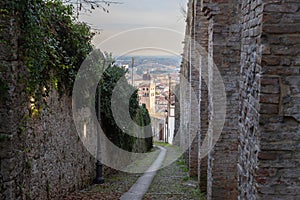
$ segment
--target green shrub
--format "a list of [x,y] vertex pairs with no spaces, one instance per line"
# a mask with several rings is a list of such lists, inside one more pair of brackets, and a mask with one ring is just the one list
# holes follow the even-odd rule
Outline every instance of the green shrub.
[[[101,96],[101,124],[104,131],[106,135],[114,144],[123,149],[131,152],[133,150],[133,146],[137,139],[137,138],[128,134],[117,125],[114,119],[111,107],[111,102],[113,91],[116,85],[120,78],[125,77],[126,72],[127,71],[113,64],[107,68],[103,74],[102,80],[100,80]],[[143,127],[144,126],[150,124],[150,117],[146,108],[142,106],[139,106],[137,91],[137,89],[127,83],[125,84],[121,84],[121,89],[123,92],[118,93],[118,101],[122,102],[128,101],[127,91],[134,91],[129,101],[129,111],[131,119],[137,124]],[[147,150],[150,150],[152,147],[152,137],[146,138]],[[147,134],[152,135],[151,128],[144,128],[144,134],[149,133]]]

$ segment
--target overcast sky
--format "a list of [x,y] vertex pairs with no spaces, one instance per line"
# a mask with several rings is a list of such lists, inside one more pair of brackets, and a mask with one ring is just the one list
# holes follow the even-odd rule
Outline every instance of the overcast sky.
[[[115,55],[121,55],[133,51],[133,54],[149,54],[153,55],[160,54],[166,54],[163,52],[170,52],[178,54],[182,53],[182,42],[184,37],[185,25],[185,17],[180,8],[186,9],[187,0],[120,0],[123,4],[112,4],[109,8],[109,13],[106,13],[101,10],[95,10],[90,14],[80,14],[80,20],[86,22],[94,27],[101,29],[101,33],[94,38],[93,43],[101,49],[101,50],[111,52]],[[148,28],[150,27],[157,27],[155,28]],[[147,51],[141,49],[148,49]]]

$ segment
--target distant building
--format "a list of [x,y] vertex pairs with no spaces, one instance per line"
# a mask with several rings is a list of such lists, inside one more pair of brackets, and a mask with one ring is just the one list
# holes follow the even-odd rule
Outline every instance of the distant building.
[[150,105],[149,110],[150,114],[153,113],[155,113],[156,105],[155,107],[156,99],[156,87],[155,83],[150,83]]
[[175,126],[175,105],[170,105],[170,109],[168,113],[167,124],[166,131],[165,135],[166,133],[166,138],[167,140],[165,141],[171,144],[173,143]]
[[145,104],[147,109],[148,109],[149,112],[150,110],[150,84],[143,84],[138,87],[138,93],[139,101],[140,105],[141,105]]
[[[148,69],[146,73],[143,74],[141,79],[137,80],[135,79],[134,83],[138,89],[139,105],[145,105],[151,117],[152,128],[154,135],[154,140],[165,142],[172,144],[173,143],[175,124],[175,97],[172,91],[170,96],[169,93],[173,88],[171,85],[170,84],[168,75],[160,75],[153,78]],[[173,75],[174,79],[178,77],[178,76]],[[171,86],[171,90],[169,87]]]
[[150,71],[148,70],[147,69],[147,73],[143,74],[143,81],[150,81],[151,79]]

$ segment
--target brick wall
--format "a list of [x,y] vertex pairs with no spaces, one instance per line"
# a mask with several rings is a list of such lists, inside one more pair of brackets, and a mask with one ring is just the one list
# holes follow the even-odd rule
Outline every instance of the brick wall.
[[300,3],[296,1],[248,1],[243,3],[243,51],[241,59],[243,81],[241,81],[241,113],[240,166],[239,174],[240,180],[240,199],[248,198],[269,199],[299,199],[299,180],[295,177],[299,177],[299,148],[296,147],[299,143],[299,107],[300,103],[299,98],[299,63],[296,62],[299,57],[299,39],[300,34],[299,23],[299,9]]
[[[197,2],[196,16],[191,8],[194,2],[190,0],[187,24],[188,34],[203,46],[208,46],[207,64],[199,61],[197,57],[197,48],[185,43],[184,57],[186,57],[196,69],[198,61],[202,72],[201,101],[201,138],[203,143],[207,131],[208,137],[208,146],[204,146],[200,151],[210,150],[209,145],[215,142],[214,134],[221,129],[213,124],[220,112],[220,98],[219,93],[221,85],[218,86],[217,73],[220,72],[226,93],[227,104],[225,123],[221,135],[213,149],[209,152],[207,160],[201,159],[201,168],[197,168],[199,151],[198,144],[195,140],[187,155],[191,175],[200,174],[200,187],[203,192],[207,191],[207,199],[298,199],[300,190],[299,183],[299,162],[300,98],[300,77],[299,73],[300,59],[300,2],[296,0],[247,0],[243,1],[215,0],[202,0]],[[197,105],[191,101],[191,109],[181,109],[181,115],[185,115],[184,122],[180,120],[180,125],[188,124],[188,118],[195,115],[190,110],[197,111]],[[188,125],[190,132],[180,132],[182,141],[187,141],[187,137],[195,133],[195,127]],[[191,80],[191,85],[197,89],[199,77],[192,73]],[[181,70],[185,77],[188,77],[189,64],[184,64]],[[190,99],[182,98],[179,101],[189,108]],[[180,94],[185,94],[186,90],[182,86]],[[213,68],[214,62],[218,68]],[[196,26],[192,26],[194,19]],[[192,51],[187,51],[190,46]],[[200,16],[206,16],[206,20]],[[189,54],[195,56],[190,58]]]
[[[182,139],[186,141],[185,146],[186,151],[185,156],[187,164],[188,162],[190,176],[197,176],[198,172],[198,145],[199,115],[199,80],[199,57],[198,52],[194,51],[199,45],[196,39],[197,35],[196,31],[193,27],[197,26],[194,18],[193,17],[195,2],[191,1],[188,5],[188,12],[185,43],[183,58],[182,69],[181,67],[182,76],[181,80],[185,80],[180,84],[181,89],[180,91],[181,101],[185,107],[181,109],[181,115],[184,116],[182,121],[180,121],[181,135],[184,139]],[[183,147],[182,142],[181,145]]]
[[[196,16],[193,9],[194,2],[190,0],[189,7],[187,29],[189,31],[190,41],[194,42],[200,46],[193,46],[193,43],[185,43],[186,45],[184,53],[184,57],[189,57],[189,52],[192,56],[189,60],[192,66],[191,81],[191,87],[198,98],[199,82],[202,78],[201,99],[201,132],[202,144],[207,133],[210,133],[209,137],[212,143],[216,143],[215,133],[221,131],[222,127],[218,127],[213,123],[208,124],[208,119],[216,119],[225,114],[219,108],[224,101],[221,97],[219,90],[225,90],[228,98],[226,123],[222,133],[221,140],[210,153],[207,160],[205,155],[201,162],[201,167],[198,169],[198,160],[199,150],[197,136],[193,142],[187,155],[191,177],[200,173],[200,186],[205,193],[208,187],[208,194],[209,198],[223,198],[232,199],[232,197],[237,196],[237,168],[231,163],[237,163],[237,159],[238,99],[237,83],[239,68],[239,46],[240,42],[239,29],[236,25],[239,21],[234,19],[235,13],[238,12],[238,5],[223,2],[222,6],[216,7],[216,4],[210,4],[209,7],[203,7],[204,4],[196,3]],[[188,136],[193,139],[199,128],[197,123],[199,102],[197,98],[195,102],[192,97],[191,106],[192,110],[182,110],[183,114],[191,117]],[[222,80],[220,86],[218,77],[212,74],[221,72],[224,79],[225,87]],[[205,143],[201,152],[206,155],[209,148]],[[182,72],[189,70],[189,65],[182,65]],[[201,66],[202,77],[199,79],[199,72]],[[212,68],[214,61],[218,68]],[[190,99],[182,99],[184,104]],[[191,52],[185,50],[189,48],[193,49]],[[181,121],[181,125],[186,124]],[[222,175],[226,173],[226,178]],[[223,20],[226,19],[226,24]],[[182,91],[183,96],[185,91]]]
[[198,44],[196,36],[197,32],[196,28],[198,19],[197,14],[197,6],[195,1],[191,1],[191,17],[190,30],[191,28],[190,41],[191,54],[190,61],[190,68],[191,72],[190,76],[191,98],[191,107],[189,111],[190,119],[190,128],[189,132],[190,138],[190,153],[189,172],[190,176],[197,176],[198,172],[198,142],[199,120],[199,84],[200,78],[199,80],[200,75],[199,64],[199,55],[197,49]]
[[181,65],[180,84],[180,101],[179,99],[180,105],[180,128],[179,126],[180,134],[180,147],[181,147],[184,152],[185,150],[184,157],[185,159],[187,164],[189,165],[190,157],[190,144],[189,128],[190,124],[189,120],[190,118],[190,97],[189,93],[190,89],[189,85],[190,79],[190,50],[191,40],[190,42],[191,34],[191,24],[192,16],[189,15],[192,11],[192,4],[190,1],[188,4],[188,13],[186,21],[186,27],[184,43],[183,57]]
[[240,124],[239,151],[239,161],[238,165],[239,173],[239,199],[257,199],[256,181],[254,175],[257,164],[257,158],[259,147],[259,135],[258,131],[259,121],[259,102],[261,63],[261,51],[260,53],[261,46],[259,42],[261,34],[262,18],[262,11],[263,5],[258,3],[255,1],[243,1],[242,8],[242,26],[241,65],[240,94],[240,109],[239,120]]
[[[209,25],[208,32],[209,36],[208,49],[208,73],[209,81],[208,85],[209,107],[209,119],[210,121],[209,132],[213,144],[216,142],[209,154],[208,165],[208,199],[237,199],[237,169],[236,165],[237,161],[238,125],[238,92],[237,88],[239,75],[240,33],[239,22],[238,18],[239,14],[239,1],[211,1],[206,8],[206,14],[209,19]],[[222,115],[224,114],[221,105],[226,100],[226,113],[224,127],[215,124],[216,121],[221,120]],[[215,138],[215,134],[222,130],[220,138]],[[223,88],[225,91],[226,99],[221,96]],[[222,81],[218,76],[218,73],[220,73]]]

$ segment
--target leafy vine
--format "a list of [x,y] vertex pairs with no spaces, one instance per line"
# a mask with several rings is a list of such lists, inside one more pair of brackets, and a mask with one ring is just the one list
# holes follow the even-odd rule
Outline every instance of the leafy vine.
[[72,5],[64,5],[61,0],[19,0],[15,1],[7,1],[5,5],[5,9],[18,20],[21,27],[21,32],[19,42],[21,48],[20,55],[29,73],[29,78],[26,89],[29,96],[34,96],[37,100],[43,96],[47,96],[51,87],[55,88],[61,93],[71,94],[72,88],[78,69],[83,61],[92,49],[91,40],[93,36],[89,28],[86,24],[77,22],[73,14],[73,9]]

